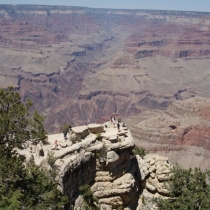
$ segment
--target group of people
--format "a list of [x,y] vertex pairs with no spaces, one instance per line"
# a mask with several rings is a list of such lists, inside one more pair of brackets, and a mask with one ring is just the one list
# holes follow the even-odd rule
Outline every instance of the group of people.
[[120,128],[121,118],[117,118],[119,119],[116,121],[114,116],[111,117],[111,122],[113,123],[114,127],[115,128],[117,124],[118,131],[120,131]]

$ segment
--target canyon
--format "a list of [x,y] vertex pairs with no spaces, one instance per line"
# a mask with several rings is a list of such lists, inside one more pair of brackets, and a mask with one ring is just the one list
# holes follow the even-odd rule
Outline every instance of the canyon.
[[[209,111],[208,107],[210,95],[209,91],[210,59],[210,13],[173,11],[98,9],[60,6],[10,5],[0,5],[0,88],[12,86],[20,93],[23,101],[29,98],[34,102],[34,108],[46,116],[45,126],[49,134],[58,133],[64,123],[70,123],[74,126],[96,122],[101,123],[106,121],[113,115],[121,117],[128,125],[138,146],[143,146],[151,151],[166,155],[171,158],[172,162],[178,162],[188,168],[195,162],[194,166],[209,167],[208,160],[209,142],[208,119]],[[200,114],[199,109],[207,115]]]

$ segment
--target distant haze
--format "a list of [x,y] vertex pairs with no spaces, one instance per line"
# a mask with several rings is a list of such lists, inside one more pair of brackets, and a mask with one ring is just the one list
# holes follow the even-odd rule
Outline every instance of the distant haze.
[[61,1],[53,0],[29,0],[31,1],[25,0],[0,0],[0,4],[26,4],[47,5],[58,5],[75,6],[79,6],[97,8],[105,8],[126,9],[143,9],[164,10],[172,10],[193,11],[210,12],[210,1],[208,0],[128,0],[108,0],[104,1],[100,0],[59,0]]

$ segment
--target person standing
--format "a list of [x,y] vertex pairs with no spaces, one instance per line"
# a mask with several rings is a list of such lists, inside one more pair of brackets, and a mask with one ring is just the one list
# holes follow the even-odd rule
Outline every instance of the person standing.
[[69,130],[69,125],[67,124],[65,124],[62,129],[64,136],[64,140],[68,139],[67,138],[67,134]]
[[118,132],[120,132],[120,126],[119,119],[117,124]]
[[55,140],[54,145],[54,150],[57,150],[58,146],[58,144],[57,140]]
[[71,124],[69,122],[68,127],[69,131],[68,129],[69,134],[71,134],[72,128]]
[[115,122],[115,117],[112,117],[111,119],[114,126],[115,129],[116,120]]

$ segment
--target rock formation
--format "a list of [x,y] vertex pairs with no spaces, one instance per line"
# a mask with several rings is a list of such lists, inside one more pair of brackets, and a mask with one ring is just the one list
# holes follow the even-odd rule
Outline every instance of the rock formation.
[[139,156],[137,154],[136,159],[137,159],[138,165],[140,172],[141,187],[142,191],[140,196],[138,208],[136,209],[157,209],[156,205],[152,201],[152,199],[160,197],[167,197],[169,194],[167,182],[170,179],[172,166],[167,157],[162,157],[158,155],[152,154],[147,154],[143,159]]
[[131,128],[132,133],[136,141],[136,144],[144,147],[148,150],[166,156],[168,156],[173,163],[177,162],[185,167],[200,167],[204,169],[210,167],[210,158],[209,154],[210,146],[209,147],[210,141],[210,99],[199,97],[194,97],[194,98],[181,101],[177,101],[172,103],[168,108],[165,113],[160,115],[156,117],[150,118],[146,120]]
[[[102,125],[98,124],[90,124],[86,126],[73,127],[69,135],[69,140],[64,140],[63,134],[48,135],[48,144],[40,144],[36,146],[31,145],[23,149],[18,149],[19,153],[24,154],[29,160],[32,154],[36,163],[47,169],[51,167],[57,171],[57,177],[61,191],[69,197],[70,205],[77,209],[84,209],[83,205],[83,200],[80,192],[79,187],[86,184],[90,185],[94,196],[98,199],[98,204],[101,209],[108,210],[116,209],[120,207],[127,210],[141,209],[142,204],[142,197],[148,200],[147,205],[154,205],[150,202],[151,197],[164,196],[168,196],[168,191],[162,181],[168,180],[171,167],[167,158],[149,154],[142,159],[139,155],[133,156],[132,151],[134,145],[134,141],[127,127],[121,123],[120,131],[114,127],[112,123],[108,122]],[[57,140],[59,146],[55,150],[54,141]],[[38,155],[41,148],[44,152],[44,156]],[[140,200],[138,195],[141,195]]]
[[47,116],[45,126],[49,133],[57,133],[61,131],[60,125],[69,122],[75,126],[99,121],[114,113],[124,116],[138,115],[148,109],[165,109],[173,101],[192,97],[196,95],[209,97],[209,58],[210,54],[209,27],[209,13],[169,11],[135,10],[118,10],[55,6],[13,5],[0,5],[0,87],[15,86],[20,93],[24,102],[28,97],[34,101],[34,107]]

